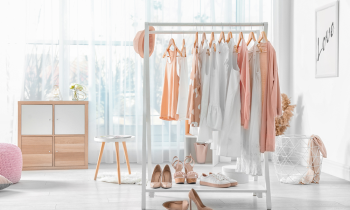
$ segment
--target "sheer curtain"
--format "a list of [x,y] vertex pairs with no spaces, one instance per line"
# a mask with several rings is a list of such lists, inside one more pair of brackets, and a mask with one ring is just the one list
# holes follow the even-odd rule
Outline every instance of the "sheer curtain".
[[[137,31],[144,30],[144,21],[155,22],[256,22],[265,21],[269,22],[269,31],[272,31],[272,0],[265,1],[261,0],[208,0],[200,1],[132,0],[128,1],[102,0],[9,0],[0,2],[2,21],[7,30],[1,35],[1,66],[0,79],[1,103],[0,107],[1,117],[0,122],[3,128],[0,132],[4,137],[0,142],[17,143],[17,100],[47,100],[47,94],[58,84],[64,100],[71,100],[70,83],[78,83],[88,87],[89,115],[89,163],[96,163],[100,145],[93,140],[94,136],[110,134],[128,134],[136,136],[136,141],[128,144],[129,157],[131,162],[141,163],[142,109],[142,95],[143,61],[134,51],[132,41]],[[171,161],[173,156],[183,157],[184,122],[170,122],[159,120],[159,114],[164,76],[165,59],[161,58],[170,37],[174,38],[176,43],[181,43],[183,38],[186,40],[189,70],[192,61],[191,49],[194,39],[193,35],[157,35],[154,53],[150,59],[152,142],[152,158],[155,163]],[[109,163],[115,162],[115,153],[113,145],[106,144],[103,161]],[[208,30],[221,30],[221,27],[207,27]],[[169,30],[181,30],[181,27],[168,27]]]

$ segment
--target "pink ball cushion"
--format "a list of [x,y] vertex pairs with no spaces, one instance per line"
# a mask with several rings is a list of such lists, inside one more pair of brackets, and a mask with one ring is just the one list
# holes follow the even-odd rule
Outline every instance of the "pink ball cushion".
[[13,183],[17,183],[21,179],[22,165],[22,153],[19,147],[16,146],[12,144],[2,143],[0,143],[0,175],[4,176],[6,178]]

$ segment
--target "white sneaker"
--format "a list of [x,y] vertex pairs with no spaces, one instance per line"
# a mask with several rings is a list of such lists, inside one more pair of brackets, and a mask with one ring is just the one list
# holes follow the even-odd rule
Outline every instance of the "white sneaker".
[[[226,180],[227,181],[231,184],[230,186],[232,187],[237,185],[238,183],[236,180],[232,179],[225,175],[219,172],[220,173],[214,174],[217,176],[221,178]],[[211,174],[213,173],[208,173]]]
[[226,188],[231,186],[231,183],[222,177],[218,176],[215,174],[211,174],[207,175],[203,173],[201,177],[199,178],[200,180],[200,185],[208,186],[212,187],[221,188]]

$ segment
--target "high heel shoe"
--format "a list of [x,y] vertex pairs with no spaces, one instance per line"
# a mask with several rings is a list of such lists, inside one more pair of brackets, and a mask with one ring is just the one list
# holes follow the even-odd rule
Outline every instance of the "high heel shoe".
[[161,185],[161,168],[159,164],[157,164],[154,169],[151,180],[150,187],[153,188],[159,188]]
[[[184,161],[184,163],[186,178],[186,182],[189,184],[196,184],[198,176],[198,174],[197,173],[193,171],[193,168],[195,163],[191,155],[188,156],[187,155]],[[190,160],[187,164],[186,162],[189,158]],[[193,163],[193,165],[190,164]]]
[[172,187],[172,180],[171,171],[169,165],[166,165],[163,169],[162,175],[161,186],[163,188],[167,189]]
[[198,210],[212,210],[214,209],[205,206],[199,197],[197,193],[194,189],[191,189],[189,193],[190,205],[190,210],[192,210],[192,200],[196,205]]
[[183,167],[183,163],[180,160],[179,161],[177,156],[176,155],[173,159],[173,161],[172,165],[175,170],[174,177],[176,185],[177,184],[184,184],[186,176],[184,172],[182,171]]
[[169,210],[187,210],[189,206],[189,205],[188,201],[184,200],[185,201],[170,201],[163,203],[163,207],[164,207]]

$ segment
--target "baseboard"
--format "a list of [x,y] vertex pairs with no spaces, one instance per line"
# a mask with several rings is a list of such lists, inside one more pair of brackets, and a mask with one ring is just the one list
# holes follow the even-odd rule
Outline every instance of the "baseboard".
[[350,166],[343,164],[324,158],[323,160],[322,167],[322,172],[332,175],[345,180],[350,181]]

